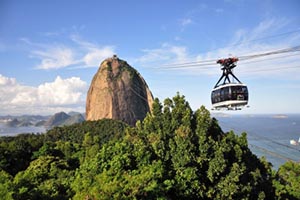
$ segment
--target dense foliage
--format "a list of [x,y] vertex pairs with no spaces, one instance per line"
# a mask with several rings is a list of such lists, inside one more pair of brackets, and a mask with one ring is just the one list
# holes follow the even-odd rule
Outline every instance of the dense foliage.
[[[127,125],[121,122],[107,119],[97,121],[88,121],[70,126],[62,127],[57,127],[49,131],[45,134],[24,134],[13,137],[0,137],[0,195],[6,199],[69,199],[74,195],[74,191],[70,188],[75,172],[86,157],[92,157],[96,155],[100,147],[105,142],[116,139],[121,138],[125,131]],[[86,149],[88,145],[93,145],[93,149]]]
[[274,185],[276,189],[276,196],[280,199],[300,199],[300,164],[289,161],[280,167],[278,171],[274,180]]
[[300,199],[300,184],[300,164],[289,162],[284,165],[276,172],[271,170],[271,164],[262,159],[258,159],[249,149],[245,132],[239,137],[232,132],[223,133],[218,124],[216,119],[210,117],[210,112],[203,107],[193,112],[183,96],[177,95],[172,99],[166,99],[162,105],[157,98],[153,105],[152,113],[147,115],[143,121],[137,123],[135,127],[130,127],[121,122],[107,119],[92,122],[90,121],[70,126],[54,128],[45,134],[36,135],[32,134],[21,135],[14,137],[1,137],[0,142],[0,194],[2,199]]

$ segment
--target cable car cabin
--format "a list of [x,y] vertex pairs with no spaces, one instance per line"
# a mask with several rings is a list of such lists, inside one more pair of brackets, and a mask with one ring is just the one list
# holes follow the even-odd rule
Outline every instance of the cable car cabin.
[[237,83],[231,83],[223,85],[217,87],[212,90],[211,99],[213,109],[220,110],[218,109],[238,110],[239,110],[244,106],[248,104],[248,90],[246,85],[245,84]]
[[[222,75],[216,84],[211,94],[211,98],[213,109],[217,109],[217,110],[221,109],[236,110],[241,110],[241,108],[248,104],[249,93],[248,92],[247,86],[244,84],[234,75],[232,70],[236,67],[236,63],[239,59],[234,57],[233,58],[221,59],[216,62],[222,66],[221,70],[223,71]],[[229,79],[232,78],[232,81]]]

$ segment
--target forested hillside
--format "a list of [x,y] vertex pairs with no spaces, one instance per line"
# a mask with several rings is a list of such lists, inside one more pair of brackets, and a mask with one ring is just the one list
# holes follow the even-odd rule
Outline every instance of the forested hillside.
[[232,132],[224,133],[220,128],[216,119],[210,117],[210,112],[203,107],[193,112],[184,97],[178,94],[173,99],[165,99],[163,103],[156,99],[153,105],[152,113],[147,115],[143,121],[137,122],[136,127],[131,127],[119,121],[105,119],[97,121],[88,121],[69,126],[55,128],[42,135],[27,134],[11,137],[1,137],[0,142],[0,196],[4,199],[129,199],[300,199],[300,164],[288,162],[276,171],[272,171],[271,164],[265,160],[257,158],[248,148],[246,133],[239,136]]

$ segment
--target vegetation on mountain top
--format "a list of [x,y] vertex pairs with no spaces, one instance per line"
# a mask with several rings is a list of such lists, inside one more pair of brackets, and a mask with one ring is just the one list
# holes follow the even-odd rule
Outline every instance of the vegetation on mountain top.
[[135,127],[131,127],[119,121],[105,119],[97,121],[88,121],[70,126],[54,128],[45,134],[37,135],[31,134],[0,138],[0,194],[3,199],[296,199],[300,198],[299,184],[300,164],[289,162],[279,168],[278,172],[272,171],[271,164],[263,159],[258,159],[248,148],[246,133],[237,136],[232,132],[224,133],[220,128],[216,119],[210,117],[210,112],[203,107],[193,112],[183,96],[178,94],[172,99],[166,99],[162,104],[157,98],[153,104],[152,113],[148,113],[145,119],[137,123]]

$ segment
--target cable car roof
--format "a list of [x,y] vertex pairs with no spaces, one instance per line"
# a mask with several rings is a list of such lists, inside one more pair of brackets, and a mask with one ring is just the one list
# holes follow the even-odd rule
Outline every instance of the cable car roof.
[[220,85],[213,89],[212,91],[215,91],[219,89],[228,87],[233,86],[243,86],[247,87],[247,85],[242,83],[225,83],[227,84]]

